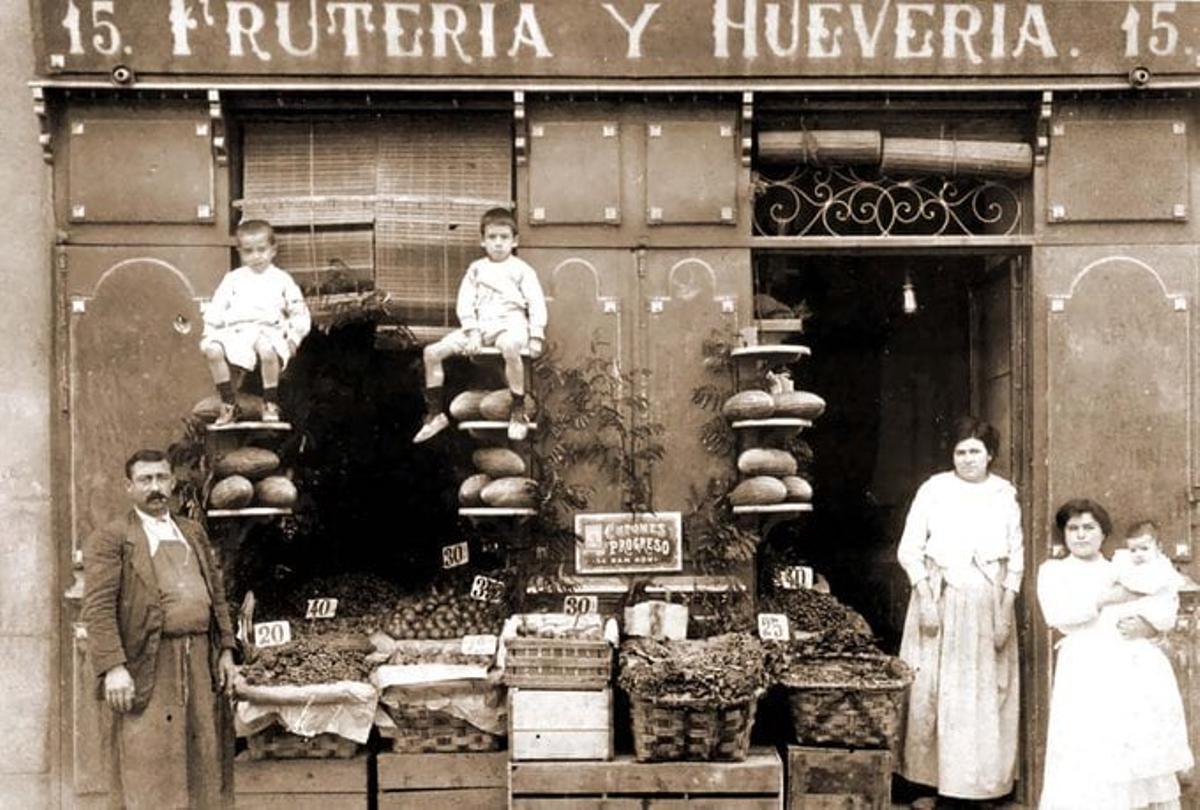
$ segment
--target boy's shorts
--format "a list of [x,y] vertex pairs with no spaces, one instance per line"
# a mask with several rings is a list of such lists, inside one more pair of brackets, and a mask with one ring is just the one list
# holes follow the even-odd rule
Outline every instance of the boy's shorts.
[[257,367],[259,359],[254,346],[260,336],[265,337],[279,357],[281,369],[286,368],[292,354],[283,331],[275,327],[256,324],[243,324],[213,329],[209,335],[203,336],[199,344],[202,351],[213,345],[221,346],[228,363],[250,372]]
[[[497,322],[490,322],[481,324],[479,329],[482,346],[487,347],[493,347],[501,336],[507,334],[518,339],[523,348],[528,348],[530,340],[528,324],[523,318]],[[451,347],[459,354],[464,354],[469,341],[466,330],[459,328],[442,338],[440,342]]]

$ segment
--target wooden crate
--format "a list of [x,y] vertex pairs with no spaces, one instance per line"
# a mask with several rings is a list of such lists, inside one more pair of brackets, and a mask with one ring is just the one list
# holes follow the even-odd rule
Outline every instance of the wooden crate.
[[783,768],[778,753],[772,749],[753,749],[744,762],[687,762],[639,763],[625,755],[611,762],[511,762],[509,768],[509,807],[513,810],[783,810]]
[[533,689],[598,690],[607,687],[611,683],[613,650],[606,640],[522,638],[518,637],[505,641],[507,656],[505,666],[504,681],[508,686]]
[[613,754],[612,693],[610,689],[586,691],[574,690],[537,690],[513,688],[508,692],[509,742],[511,758],[515,760],[608,760]]
[[491,753],[413,754],[379,753],[376,760],[378,777],[378,810],[409,810],[414,807],[423,810],[503,810],[507,805],[507,774],[508,758],[505,752]]
[[787,747],[787,810],[888,810],[891,806],[892,754],[887,750],[877,750],[805,747],[792,745]]
[[236,810],[367,810],[369,797],[368,788],[369,759],[366,753],[347,759],[303,760],[253,760],[243,751],[234,760],[234,793]]

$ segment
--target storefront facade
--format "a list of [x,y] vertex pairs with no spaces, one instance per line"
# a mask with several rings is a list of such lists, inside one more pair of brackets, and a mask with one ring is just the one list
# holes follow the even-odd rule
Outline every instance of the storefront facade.
[[[149,11],[98,0],[33,1],[35,130],[22,152],[40,145],[53,221],[27,244],[30,278],[54,278],[54,299],[20,314],[55,340],[38,363],[54,370],[52,520],[31,567],[54,584],[61,711],[47,711],[49,804],[101,806],[108,778],[101,716],[90,694],[85,642],[78,625],[82,539],[122,504],[114,471],[132,446],[165,444],[210,384],[195,344],[202,307],[231,263],[231,227],[242,216],[269,219],[280,232],[280,261],[314,297],[373,289],[388,292],[418,339],[454,326],[452,300],[482,209],[516,203],[522,257],[537,268],[551,305],[550,339],[564,358],[598,357],[634,375],[666,456],[647,468],[656,509],[687,512],[693,491],[730,470],[733,455],[705,449],[705,341],[751,329],[771,300],[807,317],[813,356],[797,376],[831,405],[808,440],[815,458],[816,512],[792,525],[809,558],[887,637],[897,635],[907,589],[891,558],[911,491],[950,458],[941,431],[956,414],[972,410],[996,423],[1004,440],[996,469],[1018,485],[1025,514],[1028,572],[1051,554],[1053,508],[1068,496],[1089,495],[1107,504],[1119,523],[1147,516],[1161,523],[1168,553],[1190,571],[1200,459],[1193,438],[1197,230],[1190,202],[1200,126],[1195,114],[1200,8],[1165,2],[771,2],[731,0],[580,4],[569,0],[481,3],[173,1]],[[1050,642],[1028,591],[1022,607],[1024,697],[1021,795],[1036,791],[1050,675]],[[590,511],[620,510],[622,492],[600,488]]]

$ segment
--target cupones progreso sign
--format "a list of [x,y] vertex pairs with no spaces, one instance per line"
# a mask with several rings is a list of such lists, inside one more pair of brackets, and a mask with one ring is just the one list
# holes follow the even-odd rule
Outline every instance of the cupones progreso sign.
[[609,574],[651,572],[677,572],[682,570],[682,514],[678,512],[658,512],[654,513],[577,513],[575,517],[575,530],[578,540],[576,547],[576,572],[582,574]]
[[47,75],[107,73],[123,64],[140,76],[175,75],[580,78],[810,78],[814,77],[1123,75],[1137,65],[1159,74],[1197,73],[1200,54],[1200,3],[1107,0],[982,0],[909,2],[900,0],[500,0],[410,0],[34,0],[39,12],[39,67]]

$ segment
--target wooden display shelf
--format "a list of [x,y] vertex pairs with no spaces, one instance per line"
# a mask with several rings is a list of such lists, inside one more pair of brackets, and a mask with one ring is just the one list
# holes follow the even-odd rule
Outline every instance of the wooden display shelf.
[[214,518],[268,517],[289,515],[293,514],[293,510],[289,508],[265,507],[248,507],[239,509],[210,509],[206,511],[207,517]]
[[797,358],[811,356],[811,350],[808,346],[797,344],[761,344],[756,346],[749,346],[732,349],[730,353],[731,357],[738,358],[744,357],[766,359],[774,358],[793,357]]
[[812,420],[788,417],[774,417],[763,419],[750,419],[733,421],[730,426],[735,429],[804,429],[812,426]]
[[[458,423],[458,428],[463,431],[478,430],[507,430],[510,422],[506,420],[469,420]],[[538,426],[536,422],[526,423],[529,430],[536,430]]]
[[465,517],[488,518],[529,517],[537,514],[537,510],[533,508],[506,508],[484,507],[461,507],[458,511],[459,515]]
[[610,762],[511,762],[509,768],[510,807],[514,810],[596,810],[603,808],[673,808],[677,810],[781,810],[783,806],[783,767],[778,754],[772,749],[753,749],[744,762],[667,762],[639,763],[627,755]]
[[855,750],[836,748],[823,748],[788,745],[787,749],[788,789],[788,810],[826,810],[831,807],[852,807],[867,810],[887,810],[891,809],[892,755],[888,750]]
[[368,787],[370,759],[366,753],[347,759],[331,759],[251,760],[244,751],[236,757],[233,764],[235,810],[366,810],[369,802]]
[[428,810],[503,810],[507,804],[507,751],[491,753],[415,754],[380,753],[376,755],[378,782],[377,807],[381,810],[408,810],[413,807]]
[[[479,351],[477,356],[496,357],[500,357],[501,353],[499,349],[495,347],[482,347]],[[532,356],[527,348],[521,350],[521,356],[524,358],[529,358]]]
[[785,502],[785,503],[761,505],[745,505],[732,507],[733,514],[767,514],[772,515],[813,512],[813,504],[804,502]]
[[287,432],[292,430],[292,424],[287,422],[238,421],[219,426],[211,423],[207,425],[207,431],[214,433],[261,432]]

